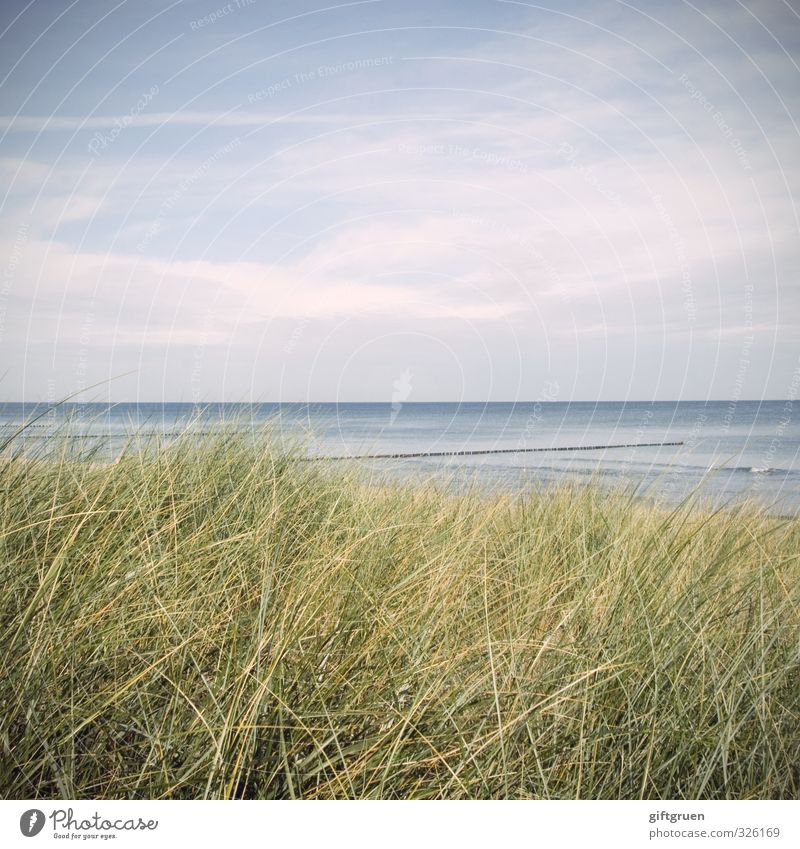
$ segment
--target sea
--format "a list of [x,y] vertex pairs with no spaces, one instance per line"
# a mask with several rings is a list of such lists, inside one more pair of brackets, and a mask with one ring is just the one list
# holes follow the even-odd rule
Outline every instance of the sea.
[[[56,443],[49,437],[58,432],[97,462],[113,462],[122,450],[133,450],[157,437],[168,440],[187,432],[200,434],[225,427],[256,433],[268,428],[274,438],[325,464],[354,463],[372,480],[433,481],[456,490],[519,493],[560,484],[588,482],[673,505],[689,499],[714,507],[752,499],[780,516],[800,514],[800,400],[745,401],[590,402],[322,403],[193,404],[189,403],[65,403],[52,407],[21,403],[0,403],[0,444],[5,452],[40,455]],[[377,454],[450,455],[368,458]],[[458,454],[479,451],[504,453]]]

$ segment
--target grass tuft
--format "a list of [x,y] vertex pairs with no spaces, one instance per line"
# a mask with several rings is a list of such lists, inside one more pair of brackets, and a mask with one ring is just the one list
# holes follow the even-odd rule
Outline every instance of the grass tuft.
[[347,470],[308,463],[250,437],[226,433],[128,451],[112,466],[56,451],[49,458],[0,460],[0,656],[0,793],[11,798],[774,798],[797,797],[800,790],[799,521],[774,518],[748,505],[713,513],[684,505],[669,511],[591,488],[561,488],[518,497],[454,496],[432,486],[368,486]]

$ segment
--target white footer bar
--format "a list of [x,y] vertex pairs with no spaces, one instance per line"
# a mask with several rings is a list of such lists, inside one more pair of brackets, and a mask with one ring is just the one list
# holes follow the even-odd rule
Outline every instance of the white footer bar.
[[359,801],[348,802],[188,801],[27,801],[0,801],[0,846],[21,846],[83,844],[139,847],[244,846],[274,847],[311,846],[326,849],[393,846],[422,847],[602,847],[738,847],[800,847],[800,802],[772,801],[665,802],[635,801],[504,801],[489,802]]

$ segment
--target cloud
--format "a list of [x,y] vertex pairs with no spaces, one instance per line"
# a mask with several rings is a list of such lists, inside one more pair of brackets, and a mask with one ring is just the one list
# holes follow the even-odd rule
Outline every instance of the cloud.
[[[573,347],[577,359],[633,376],[632,352],[608,354],[609,339],[668,346],[674,361],[664,371],[682,375],[687,337],[703,344],[706,361],[689,374],[699,395],[717,378],[712,366],[721,345],[736,348],[744,326],[768,342],[769,328],[791,326],[796,309],[800,246],[797,241],[797,66],[789,49],[797,18],[773,4],[676,6],[666,15],[658,4],[573,3],[552,11],[527,3],[504,4],[502,25],[350,33],[346,47],[363,55],[395,55],[395,61],[375,72],[289,86],[253,102],[251,94],[303,67],[334,61],[329,44],[284,56],[280,63],[240,64],[229,54],[232,77],[218,81],[214,64],[188,52],[189,37],[174,45],[176,68],[187,67],[143,109],[132,111],[122,94],[90,100],[84,115],[71,100],[49,117],[43,95],[29,103],[30,114],[0,117],[8,151],[0,170],[12,187],[3,209],[3,230],[11,234],[23,217],[31,227],[28,248],[11,284],[6,338],[26,348],[79,339],[89,302],[96,315],[94,337],[110,345],[146,347],[155,356],[198,343],[247,348],[264,329],[304,321],[320,328],[346,323],[352,332],[329,357],[331,366],[349,356],[348,344],[392,328],[441,336],[461,351],[475,326],[504,367],[506,338],[524,347],[533,338]],[[84,147],[91,133],[125,129],[94,158]],[[772,361],[789,362],[784,333],[759,374],[766,386]],[[756,293],[745,323],[743,291],[750,284]],[[651,384],[640,380],[636,394],[650,393]],[[98,101],[107,115],[92,113]]]

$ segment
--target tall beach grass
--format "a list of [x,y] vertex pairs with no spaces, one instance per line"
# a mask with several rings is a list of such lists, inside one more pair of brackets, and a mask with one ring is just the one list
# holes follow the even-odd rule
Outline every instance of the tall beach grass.
[[784,798],[800,791],[800,520],[775,518],[748,506],[716,511],[660,508],[591,488],[561,488],[518,497],[453,495],[431,486],[368,486],[344,466],[307,463],[261,439],[223,433],[126,453],[116,464],[100,464],[54,450],[41,459],[0,459],[0,751],[0,791],[4,797],[138,798]]

